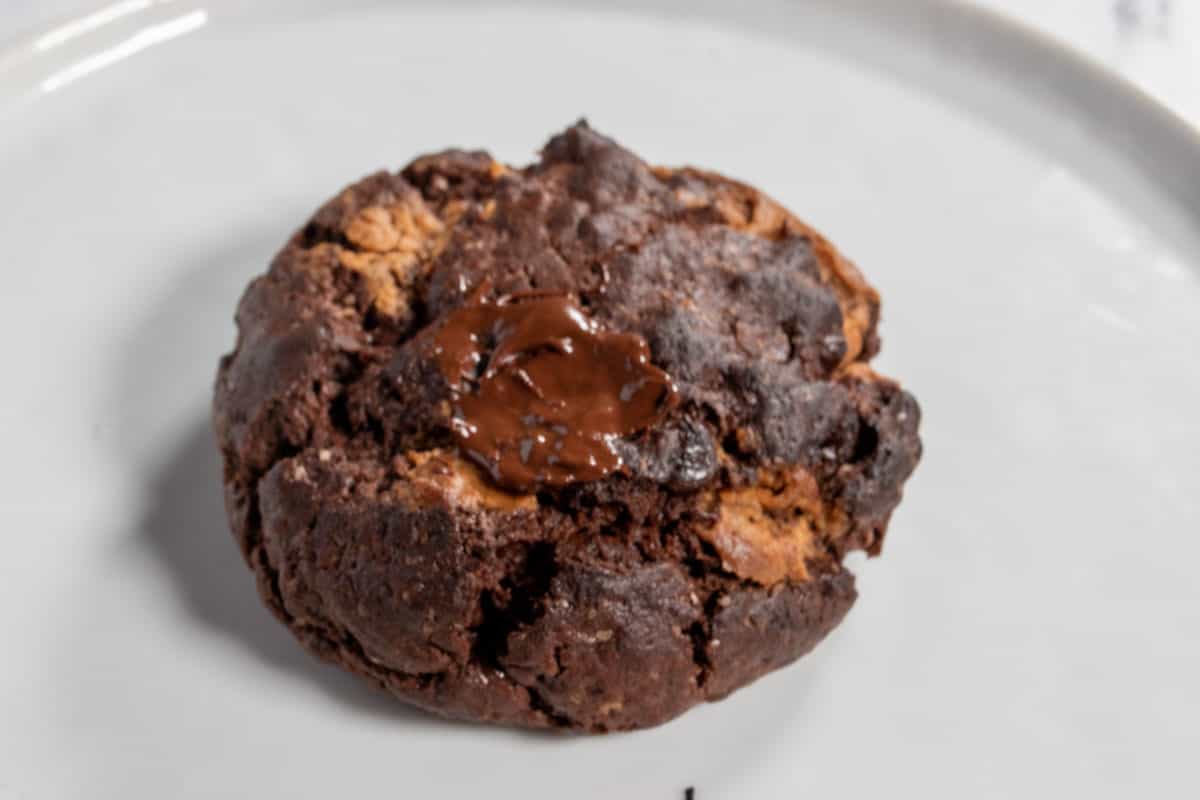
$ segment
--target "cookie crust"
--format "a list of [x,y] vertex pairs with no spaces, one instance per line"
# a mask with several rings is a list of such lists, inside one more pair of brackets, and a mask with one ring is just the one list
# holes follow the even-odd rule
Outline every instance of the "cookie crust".
[[[307,649],[413,704],[451,718],[600,732],[658,725],[704,700],[717,699],[806,653],[842,620],[857,595],[841,559],[852,549],[877,554],[902,487],[920,457],[919,408],[911,395],[867,366],[878,347],[879,298],[854,266],[817,233],[759,191],[711,172],[653,167],[581,122],[551,139],[535,164],[515,170],[478,151],[447,150],[360,180],[329,201],[295,234],[241,299],[236,349],[220,363],[213,408],[231,526],[266,604]],[[621,467],[600,479],[517,492],[498,485],[458,450],[452,431],[452,391],[430,348],[443,321],[481,292],[492,298],[528,291],[561,292],[603,328],[644,338],[655,366],[672,376],[679,399],[655,426],[618,440]]]

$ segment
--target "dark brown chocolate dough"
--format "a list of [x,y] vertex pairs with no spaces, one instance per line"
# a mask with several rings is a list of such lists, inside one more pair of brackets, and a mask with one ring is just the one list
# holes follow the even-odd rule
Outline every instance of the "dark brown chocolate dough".
[[706,171],[652,167],[581,123],[552,138],[534,165],[509,169],[481,152],[449,151],[419,158],[397,173],[378,173],[350,186],[316,212],[249,287],[238,308],[238,346],[221,362],[214,407],[231,526],[266,603],[307,649],[409,702],[448,717],[526,726],[609,732],[658,724],[703,701],[717,699],[806,653],[839,623],[855,599],[853,578],[841,562],[850,549],[878,553],[892,512],[920,455],[919,410],[911,395],[867,366],[878,347],[879,296],[827,241],[759,191]]
[[455,311],[439,326],[434,350],[454,396],[456,408],[451,424],[462,449],[486,470],[495,482],[513,490],[528,490],[601,479],[622,465],[613,441],[653,426],[675,397],[669,376],[649,363],[649,349],[641,336],[605,332],[563,294],[526,293],[502,298],[494,303],[473,303]]

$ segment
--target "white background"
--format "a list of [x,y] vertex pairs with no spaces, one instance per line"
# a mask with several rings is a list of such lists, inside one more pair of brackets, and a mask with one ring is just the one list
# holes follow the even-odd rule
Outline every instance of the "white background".
[[[3,71],[0,86],[27,83],[33,95],[0,125],[0,444],[0,636],[0,798],[501,797],[675,800],[693,783],[701,800],[893,797],[1196,797],[1200,491],[1200,384],[1194,346],[1200,299],[1200,160],[1195,139],[1117,84],[994,26],[963,28],[955,49],[921,38],[929,18],[902,19],[919,1],[742,2],[734,20],[715,1],[704,20],[524,7],[441,11],[363,0],[326,5],[290,0],[178,0],[146,16],[207,22],[122,60],[96,61],[150,28],[133,16]],[[259,604],[221,516],[217,460],[206,418],[214,364],[232,340],[231,312],[241,290],[303,216],[348,179],[448,143],[489,147],[502,159],[523,164],[546,136],[582,113],[653,161],[707,165],[762,186],[826,232],[859,262],[885,298],[881,370],[901,377],[923,404],[926,454],[893,521],[885,557],[853,563],[862,597],[843,625],[802,662],[659,729],[625,736],[565,740],[445,723],[409,711],[305,655]],[[1182,0],[1168,22],[1097,2],[1045,14],[1075,21],[1095,55],[1138,71],[1178,50]]]
[[[962,0],[996,10],[1052,36],[1100,62],[1200,125],[1200,0]],[[0,45],[34,33],[76,15],[108,4],[100,0],[0,0]]]

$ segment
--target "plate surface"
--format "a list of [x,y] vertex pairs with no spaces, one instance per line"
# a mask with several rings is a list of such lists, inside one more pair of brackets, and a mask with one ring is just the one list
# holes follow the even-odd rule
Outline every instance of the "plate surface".
[[[2,401],[0,616],[0,797],[371,797],[676,798],[693,785],[699,798],[853,797],[1184,796],[1193,785],[1200,667],[1200,376],[1195,355],[1200,290],[1200,141],[1168,114],[1088,65],[990,16],[930,0],[689,4],[687,16],[617,4],[569,11],[538,2],[521,5],[144,1],[111,5],[109,19],[62,29],[0,59],[0,192]],[[359,175],[450,144],[490,148],[501,159],[523,164],[547,136],[581,115],[655,162],[702,164],[759,185],[822,229],[863,267],[885,298],[883,371],[901,377],[924,406],[926,455],[894,520],[884,558],[855,561],[861,598],[842,627],[803,662],[662,728],[632,735],[566,739],[444,723],[406,710],[303,654],[260,606],[224,524],[206,408],[216,360],[232,343],[232,311],[242,288],[316,203]]]

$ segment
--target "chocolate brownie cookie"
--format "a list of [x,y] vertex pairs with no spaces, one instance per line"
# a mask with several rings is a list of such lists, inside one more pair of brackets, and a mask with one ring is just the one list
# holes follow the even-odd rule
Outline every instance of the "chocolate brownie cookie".
[[842,619],[857,595],[842,558],[851,549],[877,554],[901,488],[919,459],[918,406],[910,395],[866,365],[878,349],[879,298],[854,267],[819,235],[756,189],[703,170],[652,167],[581,122],[548,141],[538,162],[521,170],[503,166],[484,152],[448,150],[363,179],[327,202],[292,238],[240,301],[237,348],[220,363],[214,416],[232,528],[267,605],[309,650],[418,706],[456,719],[607,732],[660,724],[701,701],[717,699],[806,653]]

